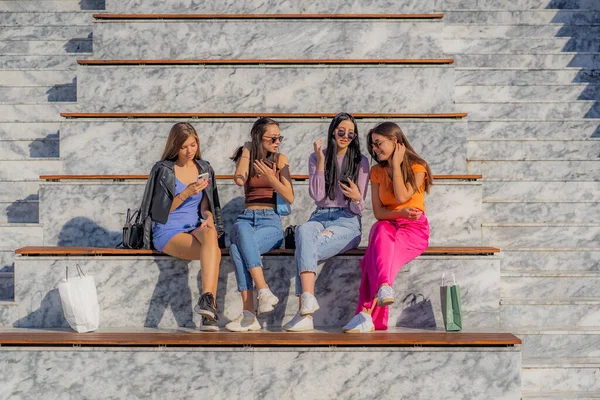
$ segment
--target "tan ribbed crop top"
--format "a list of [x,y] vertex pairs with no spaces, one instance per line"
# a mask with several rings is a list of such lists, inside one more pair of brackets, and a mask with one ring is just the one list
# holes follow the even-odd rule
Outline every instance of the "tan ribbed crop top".
[[[248,179],[245,189],[245,204],[249,205],[256,204],[269,204],[276,205],[276,193],[266,177],[254,175]],[[276,170],[276,165],[274,165],[272,169]],[[279,170],[275,173],[279,176]]]

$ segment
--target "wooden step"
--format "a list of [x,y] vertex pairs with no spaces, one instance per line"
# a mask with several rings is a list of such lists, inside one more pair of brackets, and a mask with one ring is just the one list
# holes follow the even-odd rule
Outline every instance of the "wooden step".
[[408,333],[400,332],[381,332],[364,335],[355,335],[336,332],[306,332],[299,334],[280,332],[251,332],[241,333],[225,332],[203,333],[189,332],[150,332],[92,332],[88,333],[60,332],[28,332],[0,332],[0,345],[21,346],[25,345],[104,346],[229,346],[233,347],[254,346],[270,347],[325,346],[438,346],[512,346],[521,344],[521,339],[509,333],[463,333],[429,332]]
[[[24,256],[132,256],[140,256],[167,255],[155,250],[88,247],[34,246],[27,246],[15,250],[15,253]],[[498,248],[491,247],[451,246],[431,246],[425,250],[424,255],[454,255],[458,256],[463,255],[491,255],[501,252]],[[277,249],[267,253],[264,255],[277,256],[294,256],[295,249]],[[340,255],[364,256],[366,248],[358,248],[346,251]],[[222,255],[229,256],[229,249],[221,249]]]
[[[233,119],[242,118],[252,118],[267,117],[281,119],[329,119],[334,117],[338,113],[271,113],[267,112],[263,113],[112,113],[108,112],[106,113],[60,113],[61,116],[67,118],[128,118],[132,119],[139,118],[174,118],[197,119],[208,119],[229,118]],[[367,113],[351,113],[355,119],[438,119],[461,118],[467,117],[468,113]]]
[[76,62],[80,65],[86,65],[90,66],[101,65],[185,65],[353,65],[360,64],[369,65],[373,64],[378,65],[433,65],[450,64],[454,63],[454,59],[288,59],[284,60],[264,59],[208,59],[186,60],[177,59],[149,60],[97,60],[83,59]]
[[445,15],[440,13],[416,14],[120,14],[98,13],[93,15],[93,18],[100,20],[179,20],[208,20],[225,19],[248,20],[264,19],[277,20],[295,19],[314,20],[326,20],[330,19],[339,20],[382,19],[427,19],[431,20],[436,19],[442,19]]
[[[82,181],[91,180],[109,180],[114,181],[137,180],[146,180],[149,175],[41,175],[39,179],[49,181],[74,180]],[[482,175],[433,175],[433,179],[455,180],[474,181],[482,178]],[[304,181],[309,179],[309,175],[291,175],[291,179],[297,181]],[[225,180],[232,180],[234,175],[216,175],[216,179]]]

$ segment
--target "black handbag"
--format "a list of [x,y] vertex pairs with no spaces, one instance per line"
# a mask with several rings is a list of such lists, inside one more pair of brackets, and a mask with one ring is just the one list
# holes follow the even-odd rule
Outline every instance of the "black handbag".
[[144,231],[144,227],[140,220],[140,210],[137,210],[132,213],[130,208],[127,211],[126,221],[123,227],[123,231],[122,246],[129,249],[139,249],[143,247]]
[[295,233],[296,225],[290,225],[285,229],[284,236],[284,245],[285,249],[294,249],[296,248],[295,241]]

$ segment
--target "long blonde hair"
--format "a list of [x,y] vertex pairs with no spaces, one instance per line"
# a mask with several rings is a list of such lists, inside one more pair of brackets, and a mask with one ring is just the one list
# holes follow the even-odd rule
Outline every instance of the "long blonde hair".
[[405,183],[413,188],[415,192],[420,191],[416,184],[416,179],[411,167],[414,164],[420,164],[426,168],[427,175],[424,181],[424,189],[426,193],[429,193],[430,188],[433,183],[432,174],[428,163],[418,155],[407,139],[400,127],[396,124],[392,122],[385,122],[379,124],[369,131],[367,136],[368,150],[373,159],[377,160],[378,164],[384,167],[388,166],[388,161],[379,161],[377,155],[373,149],[373,143],[372,134],[378,134],[392,140],[396,137],[397,143],[404,144],[406,151],[401,166],[402,175]]
[[171,129],[160,161],[170,160],[168,161],[173,161],[177,160],[178,154],[179,151],[185,142],[192,136],[195,138],[197,145],[197,151],[194,159],[201,159],[200,144],[199,138],[196,131],[192,125],[186,122],[178,122]]

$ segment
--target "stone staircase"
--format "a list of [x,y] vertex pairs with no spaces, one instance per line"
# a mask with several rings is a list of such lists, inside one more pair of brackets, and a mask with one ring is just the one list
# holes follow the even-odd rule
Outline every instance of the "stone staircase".
[[501,267],[501,327],[510,329],[523,339],[522,395],[528,399],[600,398],[599,361],[596,349],[600,333],[599,304],[600,215],[598,204],[600,189],[600,143],[598,133],[598,88],[600,3],[593,1],[510,1],[445,0],[444,50],[456,60],[455,100],[457,108],[469,112],[467,151],[469,172],[483,173],[483,243],[501,247],[503,252]]

